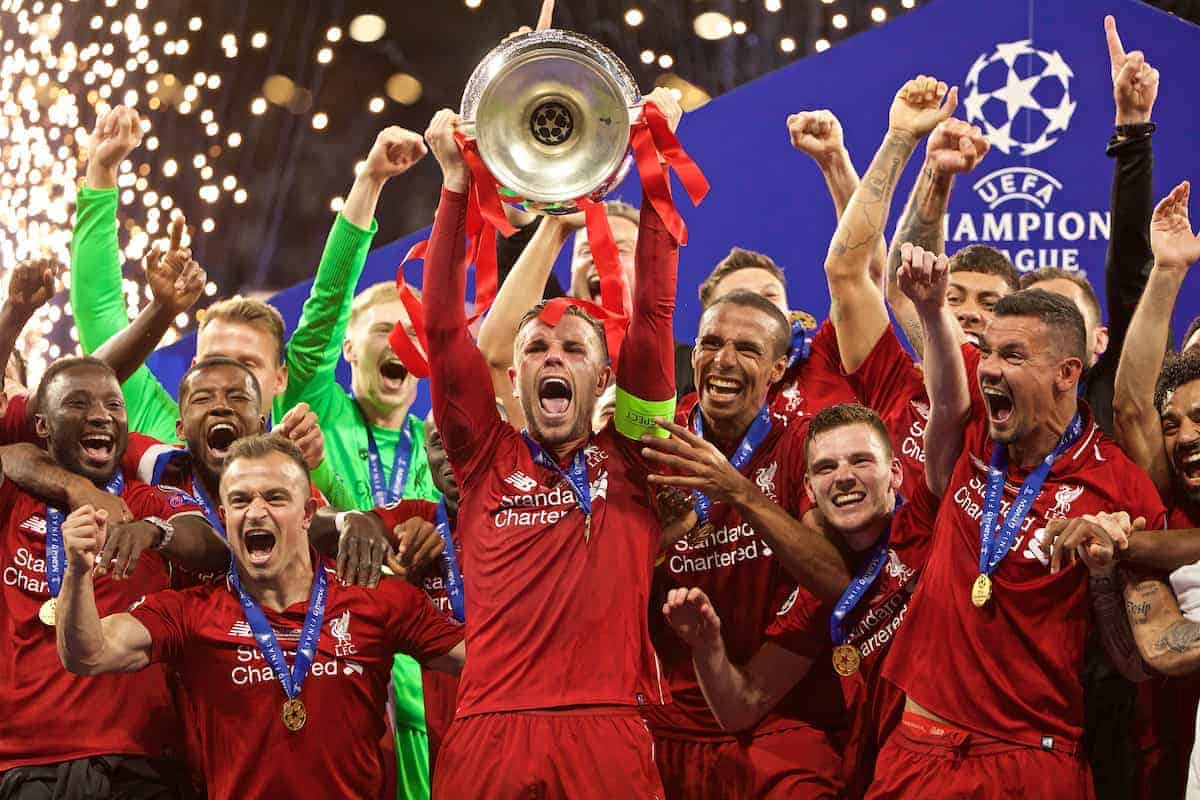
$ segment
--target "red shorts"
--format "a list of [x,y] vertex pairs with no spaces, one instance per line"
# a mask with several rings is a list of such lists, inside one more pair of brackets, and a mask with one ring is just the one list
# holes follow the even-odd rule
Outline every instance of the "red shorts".
[[841,757],[825,732],[810,726],[796,728],[728,741],[683,740],[656,736],[657,762],[668,800],[752,800],[839,798],[842,787]]
[[663,800],[663,791],[654,762],[654,742],[637,710],[593,710],[491,713],[454,720],[439,752],[433,780],[433,800],[536,798],[540,800]]
[[1095,800],[1089,768],[1081,753],[1041,749],[1006,742],[970,732],[905,711],[903,718],[881,749],[875,771],[875,778],[866,800],[888,800],[902,798],[951,800],[971,798],[1030,800]]

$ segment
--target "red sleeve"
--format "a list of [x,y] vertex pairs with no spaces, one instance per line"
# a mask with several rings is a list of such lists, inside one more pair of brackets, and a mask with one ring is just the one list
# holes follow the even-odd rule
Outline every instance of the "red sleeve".
[[152,663],[167,662],[177,662],[181,659],[187,635],[186,602],[188,595],[174,590],[164,590],[143,597],[131,607],[130,613],[149,630],[152,642],[150,659]]
[[624,353],[637,354],[632,358],[620,358],[617,365],[617,385],[626,392],[642,400],[661,401],[675,397],[673,313],[675,308],[678,247],[648,199],[643,196],[636,254],[636,274],[632,314],[623,346]]
[[405,521],[415,517],[436,524],[437,518],[437,503],[421,500],[403,500],[392,504],[374,508],[371,513],[375,514],[382,522],[390,539],[393,528]]
[[29,408],[30,400],[29,395],[17,395],[8,399],[8,403],[3,416],[0,420],[0,445],[7,445],[21,443],[30,443],[44,447],[45,442],[37,436],[32,413]]
[[868,356],[856,371],[847,375],[847,379],[861,403],[875,410],[883,418],[888,418],[910,401],[925,394],[922,373],[900,343],[892,327],[888,326],[877,341]]
[[434,418],[451,462],[462,486],[468,482],[475,471],[488,462],[492,453],[488,441],[497,436],[503,424],[496,409],[496,400],[487,363],[469,335],[464,307],[466,279],[465,235],[467,196],[443,188],[424,261],[423,302],[430,369],[430,385]]
[[185,513],[204,514],[203,509],[196,505],[182,492],[166,492],[138,481],[128,481],[122,496],[136,519],[141,519],[151,516],[166,518]]
[[149,483],[153,476],[154,465],[159,455],[167,451],[175,451],[184,452],[183,448],[173,445],[169,445],[153,437],[131,430],[128,434],[128,444],[121,463],[121,469],[128,479]]
[[389,610],[388,635],[395,651],[405,653],[423,664],[447,653],[463,640],[463,626],[450,623],[434,606],[426,595],[406,581],[398,579],[390,579],[381,582],[376,591],[384,594],[383,601]]
[[793,593],[784,604],[765,632],[766,640],[798,655],[816,658],[828,651],[830,645],[829,636],[829,621],[831,609],[802,587],[796,586]]

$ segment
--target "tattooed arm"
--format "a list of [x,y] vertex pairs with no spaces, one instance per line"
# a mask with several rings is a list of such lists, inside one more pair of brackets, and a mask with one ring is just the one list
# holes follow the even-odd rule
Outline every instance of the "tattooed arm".
[[1089,594],[1099,637],[1105,651],[1113,665],[1122,676],[1133,682],[1145,681],[1152,677],[1141,657],[1131,626],[1131,619],[1122,608],[1121,586],[1118,573],[1105,575],[1090,575],[1089,580]]
[[1158,577],[1141,576],[1126,583],[1124,594],[1127,614],[1140,655],[1149,666],[1165,675],[1181,675],[1190,673],[1200,668],[1200,623],[1191,622],[1183,617],[1171,588]]
[[980,129],[961,120],[950,118],[938,125],[928,141],[925,161],[896,229],[888,256],[887,300],[898,323],[919,358],[923,355],[924,343],[920,321],[912,302],[897,288],[896,275],[901,263],[900,247],[905,241],[935,254],[945,253],[945,237],[944,220],[947,213],[950,193],[955,175],[969,172],[985,155],[989,146]]
[[825,268],[832,298],[831,317],[835,325],[843,368],[848,372],[856,372],[890,322],[880,289],[870,274],[870,263],[878,241],[883,234],[896,184],[918,141],[952,113],[957,103],[956,89],[947,93],[946,84],[921,76],[902,86],[891,105],[888,131],[870,166],[842,214],[827,255]]

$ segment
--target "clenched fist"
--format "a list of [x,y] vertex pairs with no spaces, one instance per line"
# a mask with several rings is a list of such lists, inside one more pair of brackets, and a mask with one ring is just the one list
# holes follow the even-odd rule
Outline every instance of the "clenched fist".
[[932,77],[921,75],[904,84],[895,96],[889,112],[889,129],[907,133],[918,139],[929,133],[940,123],[951,116],[957,107],[957,87],[947,90],[947,85]]
[[125,106],[117,106],[98,119],[89,140],[87,183],[90,188],[110,188],[115,185],[116,173],[119,166],[141,143],[143,136],[142,120],[136,110]]
[[424,138],[430,150],[440,166],[443,174],[443,184],[449,191],[465,192],[469,184],[469,175],[462,154],[454,137],[455,129],[461,122],[461,117],[455,112],[449,109],[441,109],[434,116],[425,133]]
[[70,513],[63,522],[62,533],[68,567],[80,573],[90,573],[105,543],[108,529],[108,512],[86,504]]
[[810,156],[820,164],[824,164],[845,151],[842,128],[837,117],[829,110],[822,109],[796,113],[788,117],[787,124],[793,147]]
[[957,118],[947,118],[936,127],[928,140],[926,154],[926,162],[937,174],[944,175],[962,174],[971,171],[987,153],[990,147],[980,128]]
[[665,87],[658,87],[645,97],[644,102],[654,104],[666,117],[670,130],[675,132],[683,114],[683,109],[669,89]]
[[422,138],[419,134],[397,126],[391,126],[380,132],[367,158],[363,174],[384,182],[407,171],[424,157],[428,151]]
[[14,270],[9,282],[7,303],[17,314],[26,319],[30,317],[54,296],[56,284],[56,276],[62,272],[63,266],[53,258],[22,261]]

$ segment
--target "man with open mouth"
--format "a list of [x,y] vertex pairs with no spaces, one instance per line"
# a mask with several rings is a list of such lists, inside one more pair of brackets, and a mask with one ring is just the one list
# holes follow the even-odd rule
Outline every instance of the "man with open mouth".
[[[8,633],[0,650],[0,672],[9,677],[0,682],[0,767],[6,791],[54,794],[69,791],[68,782],[82,782],[107,774],[114,796],[189,796],[191,787],[177,759],[183,745],[165,670],[159,667],[142,676],[112,676],[90,684],[62,670],[55,651],[55,625],[61,624],[61,589],[67,562],[63,543],[66,511],[113,514],[108,535],[95,560],[94,602],[108,614],[124,610],[141,595],[170,588],[180,578],[166,559],[195,572],[215,568],[228,559],[228,551],[206,522],[200,509],[178,494],[168,495],[135,480],[125,480],[119,468],[127,439],[126,411],[116,376],[102,361],[73,357],[52,363],[42,378],[35,401],[37,433],[47,442],[49,464],[20,480],[16,460],[5,448],[4,481],[0,488],[0,562],[6,568],[0,619]],[[33,481],[27,491],[17,485]]]
[[[456,717],[440,750],[434,782],[434,798],[511,797],[532,792],[546,798],[652,797],[663,793],[654,764],[653,743],[638,709],[665,701],[666,691],[646,626],[652,570],[661,535],[638,438],[674,407],[672,320],[678,247],[650,202],[642,203],[633,305],[624,347],[638,356],[618,360],[616,414],[603,431],[591,432],[592,411],[611,379],[602,325],[563,297],[533,308],[518,325],[512,379],[528,429],[520,433],[498,415],[488,365],[470,337],[464,307],[466,272],[464,241],[470,176],[453,136],[458,116],[446,109],[433,118],[425,138],[443,170],[443,189],[425,260],[424,295],[434,417],[459,487],[459,527],[463,529],[466,629],[472,656],[460,680]],[[683,112],[667,92],[658,89],[646,101],[657,104],[673,127]]]
[[800,591],[789,597],[768,629],[763,646],[746,661],[732,662],[722,636],[723,622],[708,596],[701,589],[676,588],[669,593],[663,611],[675,632],[691,647],[691,657],[706,700],[723,729],[732,733],[750,728],[783,696],[804,678],[802,671],[779,669],[780,658],[808,657],[804,669],[825,669],[816,659],[831,657],[852,722],[843,755],[844,797],[861,798],[871,780],[878,748],[899,722],[904,696],[882,677],[882,665],[891,639],[901,622],[929,550],[937,501],[923,484],[903,506],[896,493],[902,481],[901,463],[894,456],[886,428],[876,412],[857,404],[840,404],[818,412],[808,424],[805,439],[805,492],[820,514],[822,530],[846,546],[855,579],[832,608],[814,606]]
[[461,670],[465,652],[460,629],[444,620],[419,590],[402,580],[385,581],[375,590],[336,582],[333,566],[310,547],[307,530],[316,511],[304,458],[294,444],[277,435],[252,435],[235,441],[227,454],[219,492],[233,561],[226,581],[145,596],[127,612],[100,614],[93,596],[92,564],[110,530],[107,515],[89,508],[74,512],[64,525],[68,566],[64,580],[57,647],[64,666],[80,675],[97,676],[174,666],[190,704],[210,798],[323,795],[333,797],[384,797],[389,767],[378,744],[387,731],[383,708],[394,652],[406,652],[434,669]]
[[[951,423],[927,438],[926,458],[931,490],[942,498],[931,552],[907,616],[884,665],[884,677],[906,693],[904,719],[881,749],[869,798],[923,797],[926,785],[939,785],[949,794],[1019,792],[1028,798],[1093,797],[1091,774],[1082,749],[1084,719],[1083,648],[1092,623],[1088,603],[1114,591],[1111,573],[1112,538],[1096,525],[1084,524],[1085,562],[1060,569],[1064,544],[1048,549],[1041,538],[1050,521],[1124,510],[1160,529],[1167,515],[1152,483],[1097,426],[1086,403],[1078,400],[1078,384],[1088,357],[1084,319],[1072,301],[1038,288],[1003,297],[982,339],[977,377],[979,394],[968,391],[962,352],[951,335],[926,339],[926,381],[942,378],[941,391],[928,382],[932,414]],[[912,264],[915,271],[925,271],[930,305],[945,302],[935,287],[937,266]],[[1091,546],[1111,554],[1107,564],[1092,553]]]

